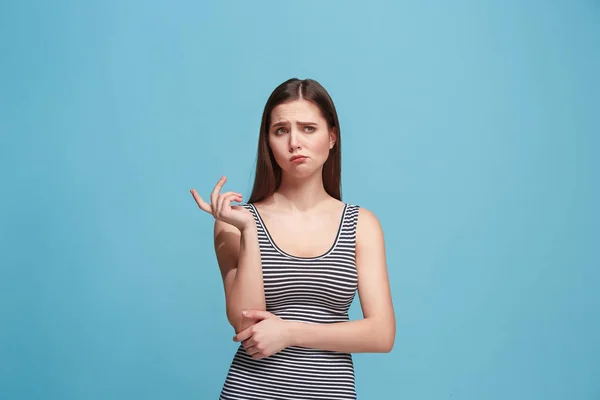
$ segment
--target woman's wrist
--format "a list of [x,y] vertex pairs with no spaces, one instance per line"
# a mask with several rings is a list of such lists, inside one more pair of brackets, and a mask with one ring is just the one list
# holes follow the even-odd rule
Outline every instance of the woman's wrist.
[[286,347],[293,346],[298,346],[298,339],[299,335],[298,331],[300,330],[301,326],[300,327],[301,322],[291,321],[286,321],[286,325],[285,336]]
[[257,230],[255,222],[253,220],[245,224],[240,228],[240,232],[243,234],[247,234],[248,233],[253,234],[257,233]]

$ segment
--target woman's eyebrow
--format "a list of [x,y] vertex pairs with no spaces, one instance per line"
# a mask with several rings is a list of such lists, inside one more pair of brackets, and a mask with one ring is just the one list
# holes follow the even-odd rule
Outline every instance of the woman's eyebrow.
[[[288,122],[286,121],[278,121],[280,122],[273,123],[271,126],[271,127],[284,126],[288,124]],[[297,125],[317,125],[317,123],[315,122],[309,122],[297,121]]]

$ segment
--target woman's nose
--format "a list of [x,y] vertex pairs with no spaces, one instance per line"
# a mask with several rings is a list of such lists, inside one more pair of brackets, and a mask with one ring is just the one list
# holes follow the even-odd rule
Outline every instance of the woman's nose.
[[289,151],[292,152],[296,149],[300,149],[300,145],[298,139],[298,132],[297,132],[294,130],[292,130],[290,135],[289,138],[290,138],[289,145]]

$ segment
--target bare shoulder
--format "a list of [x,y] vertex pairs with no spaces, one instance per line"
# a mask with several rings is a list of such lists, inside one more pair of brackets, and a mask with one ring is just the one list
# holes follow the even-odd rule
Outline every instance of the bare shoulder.
[[359,207],[358,219],[357,226],[357,246],[359,241],[371,241],[375,239],[379,238],[383,236],[383,232],[382,227],[379,220],[375,214],[368,209],[363,207]]
[[356,231],[356,240],[355,249],[358,264],[372,264],[374,260],[385,257],[385,246],[383,230],[379,220],[373,212],[365,208],[360,207],[359,210]]

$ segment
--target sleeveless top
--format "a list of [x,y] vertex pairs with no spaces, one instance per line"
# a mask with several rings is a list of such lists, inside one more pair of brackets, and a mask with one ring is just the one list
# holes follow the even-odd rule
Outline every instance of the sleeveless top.
[[[279,248],[272,238],[253,204],[241,204],[252,213],[256,222],[262,265],[266,310],[285,320],[319,324],[349,321],[348,311],[356,293],[358,280],[355,262],[355,243],[359,206],[345,203],[335,240],[328,251],[317,257],[299,257],[288,254]],[[330,400],[345,399],[356,399],[353,358],[352,354],[292,346],[261,360],[253,360],[241,343],[233,358],[220,395],[219,400],[241,400],[326,399]]]

